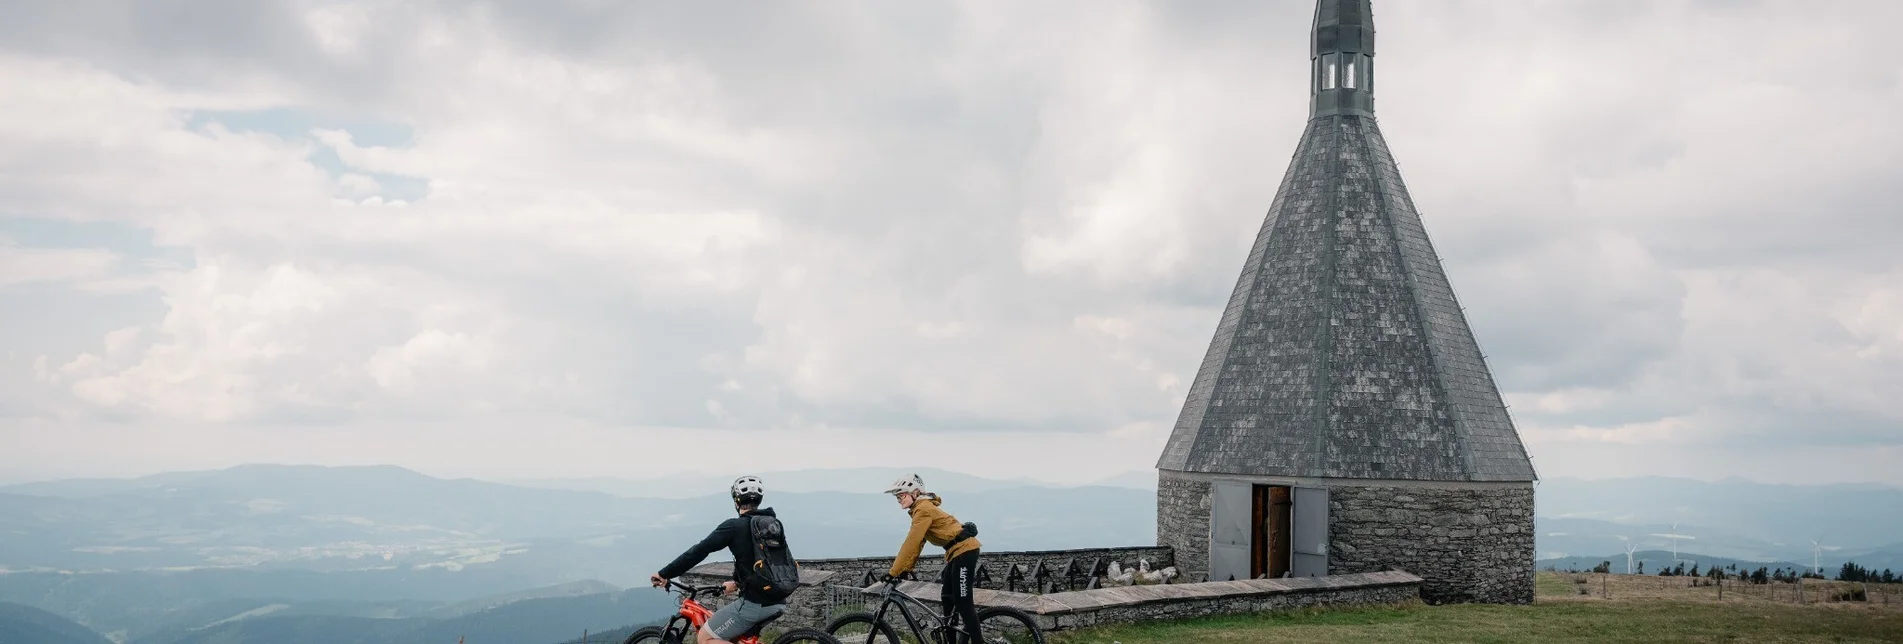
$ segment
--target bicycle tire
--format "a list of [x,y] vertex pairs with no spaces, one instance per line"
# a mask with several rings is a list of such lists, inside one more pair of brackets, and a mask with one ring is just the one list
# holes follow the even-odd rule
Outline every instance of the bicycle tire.
[[1032,616],[1018,609],[1001,606],[985,608],[977,613],[981,633],[985,639],[985,644],[1045,644],[1044,634]]
[[842,644],[839,640],[827,633],[818,629],[808,628],[797,628],[785,632],[773,640],[773,644]]
[[[827,625],[825,632],[837,642],[841,644],[901,644],[901,641],[892,627],[883,621],[875,620],[871,613],[853,613],[839,617]],[[856,634],[850,638],[839,635],[841,630],[856,624],[866,624],[863,637]]]
[[680,644],[679,638],[669,641],[663,639],[665,632],[661,626],[649,626],[637,630],[624,640],[622,644]]

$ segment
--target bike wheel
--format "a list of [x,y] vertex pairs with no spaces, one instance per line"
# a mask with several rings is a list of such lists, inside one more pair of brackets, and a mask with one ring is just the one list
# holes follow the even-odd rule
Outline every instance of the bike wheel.
[[1045,644],[1045,639],[1042,630],[1038,627],[1034,618],[1020,610],[1007,607],[991,607],[980,611],[978,615],[981,634],[986,644]]
[[773,640],[773,644],[842,644],[840,640],[825,632],[810,628],[797,628],[786,632]]
[[826,627],[825,631],[840,644],[902,644],[891,625],[874,619],[871,613],[854,613],[837,618]]
[[624,640],[622,644],[680,644],[680,638],[676,637],[671,640],[663,640],[665,633],[661,626],[649,626],[637,630]]

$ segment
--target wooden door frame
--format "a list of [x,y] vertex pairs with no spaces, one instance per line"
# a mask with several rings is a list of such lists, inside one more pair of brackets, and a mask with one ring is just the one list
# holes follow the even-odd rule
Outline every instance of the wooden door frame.
[[1291,486],[1256,484],[1252,486],[1251,546],[1250,578],[1264,577],[1275,578],[1283,576],[1291,568],[1290,549],[1293,495]]
[[1272,532],[1269,542],[1269,578],[1280,578],[1292,569],[1291,555],[1293,510],[1293,488],[1289,486],[1274,486],[1270,488],[1269,509],[1270,513],[1269,528]]
[[1268,527],[1270,490],[1268,486],[1256,484],[1252,486],[1251,548],[1251,562],[1249,575],[1251,579],[1262,577],[1269,570],[1269,555],[1265,546],[1270,543]]

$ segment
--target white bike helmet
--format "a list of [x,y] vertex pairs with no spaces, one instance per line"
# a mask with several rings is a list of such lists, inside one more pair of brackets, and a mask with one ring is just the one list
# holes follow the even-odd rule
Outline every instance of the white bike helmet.
[[924,491],[921,476],[914,474],[909,476],[900,478],[894,481],[891,487],[885,493],[895,495],[906,493],[916,493]]
[[764,493],[764,485],[759,478],[752,476],[743,476],[733,482],[730,489],[731,496],[736,502],[756,504],[762,500]]

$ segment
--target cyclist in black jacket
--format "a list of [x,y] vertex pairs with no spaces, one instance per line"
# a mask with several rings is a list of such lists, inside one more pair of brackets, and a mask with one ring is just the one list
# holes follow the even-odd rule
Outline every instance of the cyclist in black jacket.
[[763,499],[764,487],[758,477],[746,476],[735,480],[730,490],[739,517],[724,520],[708,536],[651,576],[650,581],[656,587],[664,587],[668,581],[686,572],[710,555],[724,548],[730,551],[734,559],[733,580],[724,583],[726,594],[741,593],[739,598],[716,611],[697,635],[699,644],[729,644],[732,639],[746,633],[756,625],[783,612],[785,608],[783,601],[760,595],[741,582],[755,564],[755,552],[749,516],[776,516],[772,509],[758,507]]

